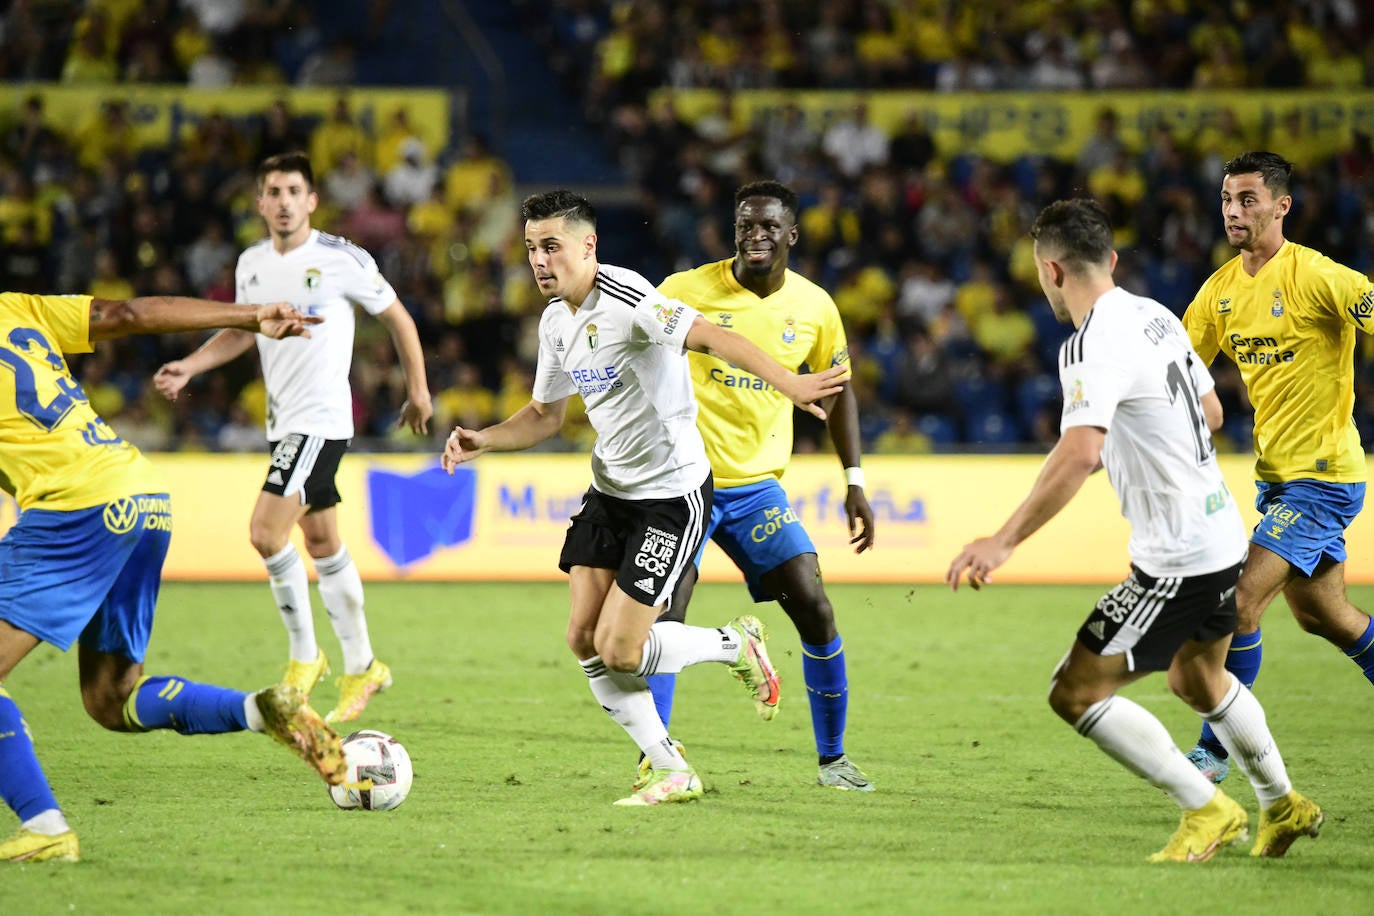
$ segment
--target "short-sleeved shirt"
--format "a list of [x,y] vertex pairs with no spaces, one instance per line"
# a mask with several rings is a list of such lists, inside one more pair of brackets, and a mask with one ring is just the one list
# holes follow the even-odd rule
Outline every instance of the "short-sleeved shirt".
[[292,432],[343,441],[354,436],[353,407],[349,379],[355,331],[354,303],[375,316],[396,302],[397,296],[367,251],[342,238],[313,229],[305,243],[285,253],[278,253],[268,238],[243,251],[236,267],[237,301],[254,303],[289,302],[304,314],[324,316],[324,323],[310,327],[310,337],[293,337],[276,340],[258,334],[257,338],[268,398],[266,438],[276,442]]
[[639,273],[610,265],[599,265],[592,291],[576,310],[559,297],[551,300],[540,320],[538,362],[532,397],[537,401],[552,404],[579,392],[597,437],[592,454],[593,486],[602,493],[626,499],[675,498],[697,490],[711,470],[696,422],[697,407],[684,347],[688,331],[698,312],[659,293]]
[[81,386],[73,379],[63,353],[91,353],[89,319],[91,296],[39,296],[8,292],[0,294],[0,395],[0,487],[15,497],[21,510],[33,508],[62,511],[90,508],[136,494],[165,490],[151,464],[134,446],[119,437],[92,409]]
[[1114,288],[1099,298],[1077,330],[1061,346],[1059,361],[1064,400],[1061,428],[1093,426],[1107,430],[1101,458],[1131,530],[1129,548],[1132,561],[1150,576],[1192,576],[1216,572],[1241,562],[1247,550],[1244,522],[1220,470],[1200,399],[1215,386],[1177,317],[1155,301]]
[[1365,456],[1354,420],[1354,352],[1357,330],[1374,331],[1374,286],[1367,277],[1307,247],[1288,242],[1252,277],[1244,270],[1240,255],[1225,264],[1204,283],[1182,318],[1196,351],[1208,365],[1222,351],[1237,364],[1255,411],[1254,441],[1257,479],[1273,483],[1305,478],[1340,483],[1364,482],[1367,477]]
[[[658,288],[663,295],[688,303],[711,322],[744,335],[782,365],[795,371],[804,365],[814,372],[849,362],[847,340],[838,309],[828,292],[789,269],[779,290],[763,298],[742,286],[733,274],[731,258],[668,276]],[[688,354],[700,410],[698,420],[718,488],[728,488],[780,477],[790,460],[793,444],[793,405],[785,395],[757,377],[707,353]]]

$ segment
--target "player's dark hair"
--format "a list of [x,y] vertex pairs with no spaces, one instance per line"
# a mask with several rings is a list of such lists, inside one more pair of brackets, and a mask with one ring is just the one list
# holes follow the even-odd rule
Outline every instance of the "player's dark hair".
[[256,185],[260,195],[267,175],[272,172],[298,172],[304,179],[308,190],[313,191],[314,187],[313,170],[308,155],[299,151],[292,151],[270,156],[261,162],[256,171]]
[[531,195],[521,203],[521,217],[526,220],[541,220],[561,218],[571,222],[585,223],[594,229],[596,225],[596,213],[590,202],[584,197],[566,189],[560,189]]
[[1277,197],[1289,194],[1293,171],[1292,163],[1276,153],[1265,151],[1248,151],[1237,156],[1225,163],[1223,170],[1225,175],[1237,175],[1259,173],[1263,184]]
[[1079,274],[1088,268],[1109,264],[1113,247],[1113,231],[1109,217],[1101,205],[1091,198],[1076,198],[1052,202],[1040,213],[1030,231],[1030,235],[1040,248],[1042,257],[1052,257],[1063,264],[1068,271]]
[[770,180],[762,180],[749,183],[742,186],[736,191],[735,198],[736,208],[750,197],[764,197],[778,200],[785,209],[790,212],[795,221],[799,206],[799,197],[792,189],[778,181]]

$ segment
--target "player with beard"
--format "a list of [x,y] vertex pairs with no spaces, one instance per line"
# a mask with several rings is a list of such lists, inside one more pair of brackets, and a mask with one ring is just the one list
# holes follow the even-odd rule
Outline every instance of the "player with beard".
[[[1238,626],[1225,664],[1245,685],[1254,685],[1262,661],[1261,615],[1280,592],[1301,627],[1335,644],[1374,682],[1374,621],[1347,599],[1344,574],[1346,551],[1344,534],[1363,506],[1367,476],[1365,455],[1353,417],[1356,332],[1374,330],[1374,285],[1365,275],[1284,237],[1283,220],[1292,207],[1292,164],[1273,152],[1245,152],[1226,163],[1221,190],[1222,215],[1228,242],[1240,253],[1206,280],[1182,318],[1195,350],[1208,365],[1222,352],[1237,364],[1254,410],[1256,508],[1263,516],[1251,535],[1249,554],[1237,587]],[[1229,768],[1226,750],[1206,726],[1189,757],[1213,782],[1221,782]]]

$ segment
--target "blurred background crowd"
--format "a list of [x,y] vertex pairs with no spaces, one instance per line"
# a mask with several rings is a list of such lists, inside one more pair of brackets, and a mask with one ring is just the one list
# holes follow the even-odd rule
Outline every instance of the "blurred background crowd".
[[[368,248],[419,324],[437,410],[431,443],[394,430],[404,386],[380,324],[360,319],[353,378],[359,447],[431,450],[453,424],[480,426],[505,417],[528,400],[541,302],[528,273],[518,211],[521,196],[557,182],[585,190],[602,211],[601,257],[651,278],[733,255],[732,196],[739,184],[765,176],[787,182],[801,194],[800,240],[791,265],[831,291],[846,321],[869,452],[1042,449],[1056,439],[1060,397],[1054,357],[1064,336],[1040,294],[1025,232],[1042,206],[1059,196],[1094,195],[1112,211],[1118,231],[1118,282],[1181,313],[1204,278],[1232,254],[1219,228],[1221,163],[1245,149],[1273,148],[1299,168],[1287,235],[1366,273],[1374,267],[1374,98],[1348,131],[1323,131],[1302,105],[1257,129],[1226,107],[1193,131],[1160,119],[1143,131],[1125,129],[1124,103],[1141,90],[1336,92],[1361,97],[1374,82],[1374,15],[1358,0],[1078,0],[756,0],[511,0],[504,2],[349,0],[0,0],[0,77],[11,104],[0,104],[0,288],[111,297],[171,293],[232,300],[237,253],[264,235],[254,204],[253,167],[265,156],[296,148],[311,153],[322,203],[313,223]],[[198,336],[110,341],[74,365],[91,402],[124,436],[151,450],[260,450],[265,397],[256,360],[248,357],[200,380],[175,404],[163,403],[149,382],[157,366],[198,346]],[[918,98],[1006,92],[1091,93],[1093,130],[1070,153],[989,156],[941,143]],[[173,82],[190,92],[268,87],[272,99],[247,116],[210,111],[159,144],[140,141],[126,90]],[[401,84],[462,90],[471,102],[439,144],[403,99],[364,119],[349,90]],[[1229,418],[1221,447],[1249,449],[1248,408],[1235,371],[1223,358],[1214,366]],[[52,116],[42,86],[95,87],[100,101],[76,119]],[[1359,357],[1359,424],[1374,441],[1374,353],[1365,342]],[[451,67],[459,49],[499,61],[478,78]],[[298,87],[326,87],[326,110],[303,112],[291,100]],[[586,419],[575,415],[555,448],[586,447]],[[827,447],[820,427],[800,421],[797,450]],[[817,107],[815,93],[836,90],[841,101]],[[742,102],[760,91],[778,93],[764,106]],[[912,96],[894,119],[891,92]]]

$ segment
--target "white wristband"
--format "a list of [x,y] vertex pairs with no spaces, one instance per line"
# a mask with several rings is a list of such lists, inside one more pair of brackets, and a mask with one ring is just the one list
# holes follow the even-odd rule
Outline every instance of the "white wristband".
[[854,487],[865,488],[865,476],[862,467],[845,467],[844,472],[847,486]]

